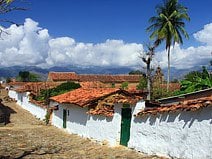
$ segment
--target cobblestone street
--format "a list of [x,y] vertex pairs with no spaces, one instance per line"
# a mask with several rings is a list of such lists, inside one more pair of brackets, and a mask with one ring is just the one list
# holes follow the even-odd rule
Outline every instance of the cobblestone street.
[[[111,159],[115,158],[120,159],[120,158],[137,159],[159,159],[155,156],[146,156],[142,154],[126,148],[121,146],[113,148],[103,145],[94,142],[87,139],[82,138],[76,135],[69,134],[64,131],[59,129],[52,126],[47,126],[42,122],[33,117],[31,114],[24,110],[13,102],[9,102],[3,101],[2,104],[6,106],[10,111],[10,122],[5,126],[0,127],[0,158],[62,158],[83,159],[87,158],[96,159]],[[3,95],[1,94],[0,98],[3,99]]]

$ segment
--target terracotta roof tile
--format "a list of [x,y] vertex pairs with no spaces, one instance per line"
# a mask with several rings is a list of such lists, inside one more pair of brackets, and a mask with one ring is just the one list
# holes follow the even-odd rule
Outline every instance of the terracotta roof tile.
[[[71,91],[61,95],[56,96],[49,98],[59,103],[67,103],[74,104],[78,105],[82,107],[90,105],[91,103],[96,101],[100,99],[101,98],[105,98],[111,95],[112,97],[110,103],[128,103],[126,102],[132,103],[136,103],[142,97],[136,98],[135,99],[135,95],[123,90],[118,89],[114,88],[78,88],[78,89]],[[121,95],[122,92],[125,95]],[[118,93],[118,95],[114,95],[117,93]]]
[[140,75],[102,75],[96,74],[98,75],[90,74],[80,74],[82,75],[78,75],[79,79],[79,81],[99,81],[105,83],[107,83],[120,82],[118,83],[127,82],[125,81],[130,82],[139,82],[139,81],[141,77]]
[[152,115],[159,113],[169,112],[184,111],[194,111],[203,108],[203,107],[212,106],[212,94],[211,96],[199,98],[190,100],[186,100],[179,103],[170,105],[162,106],[154,108],[147,108],[141,111],[136,115],[138,116],[143,116],[149,114],[154,114]]
[[105,96],[109,95],[118,91],[120,89],[110,88],[78,88],[78,89],[71,91],[61,95],[56,96],[49,98],[57,102],[62,103],[67,103],[74,104],[78,105],[82,107],[87,105],[90,102],[98,99]]
[[105,83],[110,83],[117,82],[121,83],[126,81],[129,82],[139,82],[139,81],[142,76],[140,75],[113,75],[95,74],[79,74],[79,75],[73,72],[50,72],[48,76],[48,81],[77,81],[84,82],[95,81],[99,81]]
[[41,90],[54,88],[55,87],[59,85],[59,83],[53,82],[27,82],[29,83],[24,83],[26,84],[16,89],[17,92],[26,92],[28,91],[32,93],[33,94],[37,95],[39,94]]
[[94,82],[80,82],[81,87],[86,88],[106,88],[109,86],[101,82],[97,81],[92,81]]
[[48,76],[48,80],[51,81],[56,81],[54,82],[59,81],[70,81],[68,80],[74,81],[78,81],[79,79],[76,73],[74,72],[49,72]]

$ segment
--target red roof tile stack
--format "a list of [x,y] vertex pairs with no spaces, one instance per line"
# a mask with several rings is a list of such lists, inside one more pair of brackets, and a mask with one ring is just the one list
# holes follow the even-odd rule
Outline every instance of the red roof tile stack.
[[212,106],[212,94],[211,96],[199,98],[198,99],[186,100],[181,102],[177,104],[167,105],[166,106],[162,106],[154,108],[147,108],[141,111],[136,115],[138,116],[142,116],[150,114],[156,115],[158,113],[170,112],[185,111],[194,111],[203,108],[203,107]]

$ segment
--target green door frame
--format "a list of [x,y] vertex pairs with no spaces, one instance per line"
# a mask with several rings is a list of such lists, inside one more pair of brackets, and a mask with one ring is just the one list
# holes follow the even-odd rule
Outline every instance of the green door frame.
[[130,131],[131,121],[132,113],[132,109],[128,107],[129,108],[124,108],[126,107],[122,108],[121,115],[121,132],[120,141],[120,145],[127,146],[128,144],[128,142],[130,138]]
[[65,109],[63,109],[63,128],[66,128],[67,116],[67,110]]

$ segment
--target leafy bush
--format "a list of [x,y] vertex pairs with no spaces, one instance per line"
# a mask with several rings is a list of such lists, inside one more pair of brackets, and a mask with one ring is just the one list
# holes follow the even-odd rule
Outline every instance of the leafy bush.
[[48,104],[49,100],[50,97],[62,94],[70,91],[81,87],[79,83],[69,82],[65,82],[67,83],[63,83],[55,88],[45,90],[41,90],[40,94],[39,95],[35,97],[35,100],[41,101],[45,101],[46,104]]
[[124,89],[128,89],[128,82],[124,82],[121,84],[121,88]]
[[201,72],[194,71],[189,73],[185,76],[184,80],[181,81],[180,84],[181,82],[181,87],[180,91],[176,92],[176,94],[181,94],[188,93],[205,89],[210,88],[212,87],[212,78],[211,76],[205,67],[203,67]]
[[139,90],[146,89],[147,87],[147,79],[146,78],[142,78],[139,80],[139,84],[137,86],[136,84],[136,89]]

